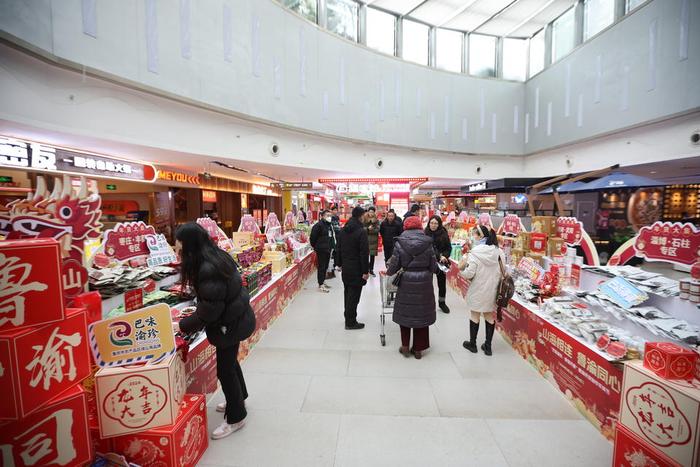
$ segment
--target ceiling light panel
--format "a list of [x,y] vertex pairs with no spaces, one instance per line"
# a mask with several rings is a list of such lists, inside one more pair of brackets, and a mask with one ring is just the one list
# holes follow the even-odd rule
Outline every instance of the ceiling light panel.
[[[429,0],[429,1],[417,8],[411,15],[412,17],[433,25],[438,25],[454,16],[465,4],[465,0]],[[473,0],[466,2],[471,4]]]
[[377,0],[370,5],[376,6],[395,13],[400,15],[404,15],[412,10],[423,2],[423,0]]
[[508,5],[514,0],[478,0],[463,12],[443,26],[445,27],[467,31],[471,32]]

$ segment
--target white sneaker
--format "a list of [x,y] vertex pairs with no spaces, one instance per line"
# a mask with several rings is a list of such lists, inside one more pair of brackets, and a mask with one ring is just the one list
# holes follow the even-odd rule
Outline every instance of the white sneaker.
[[216,411],[220,413],[225,413],[227,405],[226,402],[221,402],[223,403],[219,403],[216,407]]
[[330,292],[329,291],[329,289],[325,287],[323,286],[325,285],[322,285],[318,287],[319,292],[326,293]]
[[332,287],[324,283],[321,287],[325,288],[326,290],[330,290],[331,288]]
[[214,440],[222,439],[228,436],[244,427],[245,423],[244,420],[235,424],[230,424],[225,421],[218,427],[212,432],[211,437]]

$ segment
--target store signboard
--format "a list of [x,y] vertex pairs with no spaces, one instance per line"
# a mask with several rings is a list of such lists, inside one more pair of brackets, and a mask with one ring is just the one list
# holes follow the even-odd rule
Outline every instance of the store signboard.
[[411,187],[410,183],[338,183],[336,186],[336,191],[340,193],[375,193],[382,192],[407,193],[411,191]]
[[502,232],[504,234],[517,236],[521,231],[521,221],[519,217],[515,214],[507,214],[504,219],[503,223]]
[[207,190],[203,190],[202,193],[202,201],[206,203],[217,203],[217,195],[216,191]]
[[557,235],[564,240],[567,245],[572,246],[580,245],[584,235],[584,228],[582,222],[577,220],[575,217],[559,217],[556,222],[557,230]]
[[271,196],[278,196],[278,194],[276,193],[267,186],[254,184],[252,186],[252,194]]
[[155,180],[156,170],[152,165],[119,159],[111,157],[51,146],[40,143],[21,140],[0,135],[0,167],[31,170],[58,172],[73,174],[151,182]]
[[467,185],[467,191],[470,192],[484,191],[488,188],[488,184],[485,180],[484,182],[475,183],[473,184]]
[[158,304],[120,316],[96,322],[89,326],[90,343],[95,360],[100,367],[112,367],[159,361],[175,352],[175,342],[172,326],[170,308],[165,304]]
[[309,190],[313,188],[313,182],[283,182],[279,183],[271,183],[271,186],[274,187],[280,188],[285,191],[296,190]]
[[660,261],[688,265],[696,263],[700,258],[700,231],[691,223],[675,223],[658,221],[650,226],[642,227],[634,243],[634,248],[638,257],[642,257],[650,261]]
[[159,168],[157,172],[157,180],[170,181],[193,185],[200,185],[200,180],[198,175],[179,171],[163,169]]

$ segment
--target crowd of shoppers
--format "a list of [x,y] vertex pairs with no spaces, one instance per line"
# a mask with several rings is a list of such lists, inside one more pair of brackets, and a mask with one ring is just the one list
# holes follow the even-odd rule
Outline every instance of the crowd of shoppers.
[[[432,276],[438,279],[438,308],[445,313],[451,312],[446,303],[446,272],[451,266],[451,241],[439,215],[433,216],[423,229],[420,206],[416,204],[405,214],[403,223],[391,209],[380,224],[374,206],[366,210],[358,205],[352,211],[352,217],[341,227],[337,207],[322,211],[320,219],[311,230],[310,243],[316,253],[318,291],[328,294],[330,287],[326,282],[336,268],[340,269],[344,290],[345,330],[360,330],[366,326],[357,321],[357,310],[363,288],[374,271],[374,260],[377,254],[380,235],[384,247],[387,272],[397,289],[393,310],[393,321],[399,325],[401,336],[400,354],[420,359],[429,347],[429,327],[436,322],[436,302]],[[193,291],[197,298],[196,312],[181,321],[175,330],[187,334],[204,329],[210,342],[216,349],[217,373],[226,401],[217,406],[217,411],[224,413],[225,421],[211,433],[213,439],[223,438],[240,429],[246,417],[245,399],[249,396],[237,357],[240,342],[248,338],[255,330],[255,317],[247,290],[243,287],[240,275],[233,259],[215,245],[205,230],[196,223],[187,223],[176,232],[176,248],[180,254],[182,283]],[[479,225],[470,232],[470,249],[457,264],[460,272],[470,283],[466,298],[466,308],[469,313],[469,340],[463,341],[463,347],[473,353],[477,352],[477,338],[482,314],[485,322],[485,340],[480,349],[488,356],[492,356],[492,341],[495,329],[497,288],[501,277],[500,268],[503,258],[495,232],[490,227]]]

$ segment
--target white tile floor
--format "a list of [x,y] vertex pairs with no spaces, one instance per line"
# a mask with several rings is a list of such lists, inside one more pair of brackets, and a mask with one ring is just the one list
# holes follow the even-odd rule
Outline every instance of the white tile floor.
[[[406,359],[398,353],[400,339],[397,326],[392,322],[387,327],[387,347],[381,347],[379,337],[380,286],[376,277],[364,289],[358,318],[368,326],[362,331],[344,331],[341,279],[327,281],[333,288],[330,294],[318,293],[313,276],[285,312],[266,333],[242,366],[249,390],[247,426],[224,440],[212,441],[199,466],[207,467],[242,466],[404,466],[536,466],[599,467],[611,464],[612,447],[567,401],[496,334],[493,357],[469,353],[460,346],[469,331],[463,300],[450,291],[447,300],[452,309],[451,315],[438,314],[438,321],[430,330],[431,349],[422,360]],[[209,404],[209,424],[212,429],[223,420],[213,407],[224,398],[218,393]]]

